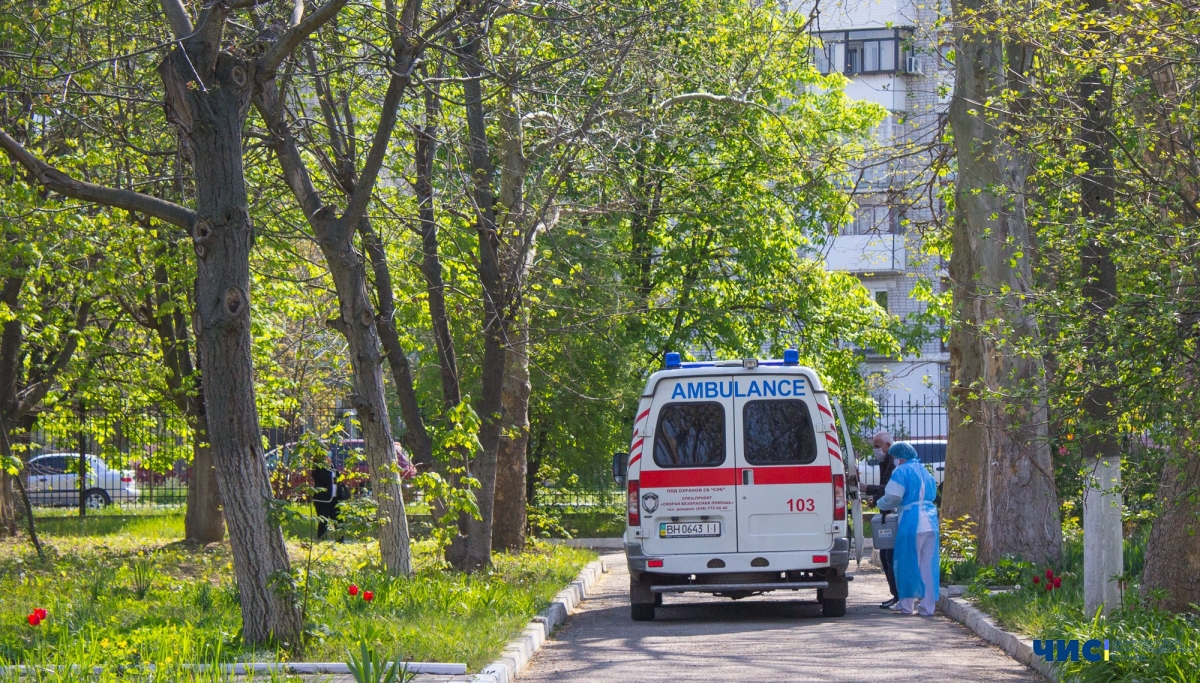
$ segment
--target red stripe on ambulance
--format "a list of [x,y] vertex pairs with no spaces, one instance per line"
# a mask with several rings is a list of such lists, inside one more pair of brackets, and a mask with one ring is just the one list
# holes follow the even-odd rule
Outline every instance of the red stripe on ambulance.
[[832,470],[830,466],[812,465],[814,466],[791,466],[744,468],[738,468],[738,477],[741,477],[741,472],[748,470],[753,472],[753,485],[790,484],[805,484],[828,483],[832,480]]
[[642,488],[693,487],[716,486],[729,486],[735,484],[734,468],[703,468],[659,470],[642,470],[640,474],[640,484]]

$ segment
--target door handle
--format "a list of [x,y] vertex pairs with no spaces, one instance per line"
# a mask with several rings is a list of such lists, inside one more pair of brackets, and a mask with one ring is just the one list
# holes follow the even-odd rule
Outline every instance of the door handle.
[[753,481],[752,470],[748,469],[744,469],[742,472],[742,484],[746,486],[752,485]]

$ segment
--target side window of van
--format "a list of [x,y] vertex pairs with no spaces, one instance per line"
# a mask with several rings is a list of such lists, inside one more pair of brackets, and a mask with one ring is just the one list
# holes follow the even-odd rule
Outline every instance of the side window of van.
[[726,445],[724,408],[720,403],[686,403],[668,404],[660,411],[657,429],[654,435],[654,462],[660,467],[694,467],[719,466],[724,462]]
[[746,403],[743,410],[743,421],[745,456],[747,463],[758,465],[785,464],[806,464],[815,461],[817,452],[815,430],[806,402],[799,400],[766,400]]

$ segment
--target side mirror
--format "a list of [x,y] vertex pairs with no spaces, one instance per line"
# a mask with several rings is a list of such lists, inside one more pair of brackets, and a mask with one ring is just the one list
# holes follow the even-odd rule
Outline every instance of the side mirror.
[[628,453],[613,453],[612,460],[612,475],[615,482],[620,486],[624,486],[627,478],[628,458]]

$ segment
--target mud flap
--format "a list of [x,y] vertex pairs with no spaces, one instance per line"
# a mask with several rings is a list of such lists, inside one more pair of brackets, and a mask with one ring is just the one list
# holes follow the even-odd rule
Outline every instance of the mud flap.
[[848,587],[849,583],[844,576],[830,574],[827,578],[829,586],[822,590],[819,595],[819,599],[844,599],[848,598]]
[[651,581],[640,580],[640,577],[631,574],[629,595],[631,604],[656,604],[656,597],[651,589]]

